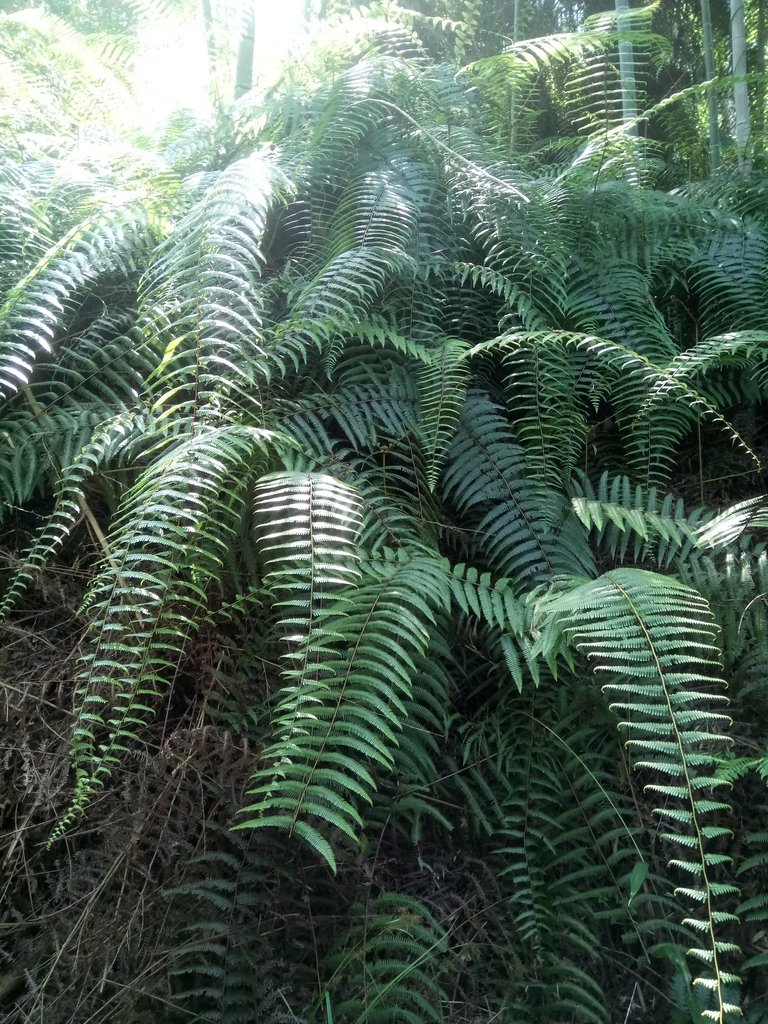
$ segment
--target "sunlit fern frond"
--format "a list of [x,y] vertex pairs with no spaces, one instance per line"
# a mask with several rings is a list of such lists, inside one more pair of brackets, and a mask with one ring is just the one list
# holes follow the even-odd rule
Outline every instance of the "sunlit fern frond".
[[763,495],[737,503],[714,518],[699,531],[698,542],[705,547],[723,547],[734,542],[747,530],[764,529],[768,527],[768,500]]
[[80,304],[89,292],[97,294],[107,280],[113,288],[116,280],[134,288],[143,265],[158,239],[158,229],[152,207],[147,205],[146,197],[129,197],[123,202],[88,219],[70,231],[38,260],[37,264],[7,294],[0,310],[0,394],[5,400],[29,383],[37,362],[54,351],[66,328],[73,322]]
[[142,329],[164,352],[148,391],[156,409],[169,413],[191,407],[216,417],[224,409],[242,411],[253,417],[259,415],[259,394],[269,372],[260,329],[260,303],[257,283],[263,264],[261,246],[268,210],[286,186],[285,178],[270,159],[258,152],[232,164],[213,181],[157,251],[143,283],[139,313]]

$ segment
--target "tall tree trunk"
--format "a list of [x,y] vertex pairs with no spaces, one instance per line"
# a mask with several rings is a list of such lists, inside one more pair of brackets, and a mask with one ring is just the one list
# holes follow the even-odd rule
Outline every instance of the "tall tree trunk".
[[241,32],[238,46],[235,83],[235,99],[244,95],[252,89],[255,39],[255,16],[253,0],[244,0],[241,25]]
[[[634,57],[632,42],[627,39],[618,43],[621,86],[622,108],[622,115],[624,123],[629,125],[628,130],[630,134],[637,135],[637,108]],[[618,15],[617,22],[618,33],[627,32],[631,27],[628,0],[615,0],[615,7]]]
[[[712,173],[716,172],[720,164],[720,138],[717,94],[713,86],[707,93],[707,102],[709,125],[709,141],[710,169]],[[713,81],[716,77],[713,36],[711,18],[710,0],[701,0],[701,9],[706,80]]]
[[751,168],[751,162],[746,158],[751,128],[748,91],[746,79],[747,68],[745,18],[744,9],[744,0],[730,0],[732,55],[732,65],[733,75],[737,80],[734,84],[735,138],[740,170],[747,174]]
[[[511,162],[514,158],[516,147],[516,121],[518,114],[516,100],[516,86],[513,84],[508,86],[509,104],[509,123],[510,127],[508,145],[508,160]],[[519,8],[520,4],[520,0],[514,0],[513,13],[513,42],[518,43],[520,36],[520,24],[519,20],[520,12]]]
[[216,104],[219,100],[216,79],[216,51],[212,10],[210,0],[201,0],[201,6],[205,37],[207,60],[208,94],[212,103]]
[[768,43],[768,3],[764,0],[759,0],[758,8],[756,69],[758,76],[755,97],[756,102],[754,116],[754,125],[755,131],[754,148],[755,156],[763,152],[765,148],[765,114],[766,92],[766,47]]

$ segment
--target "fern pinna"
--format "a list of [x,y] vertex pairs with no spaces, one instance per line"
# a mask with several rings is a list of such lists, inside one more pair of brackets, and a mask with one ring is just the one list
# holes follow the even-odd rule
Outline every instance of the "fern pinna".
[[[629,34],[646,67],[666,54],[646,8],[619,34],[614,15],[457,70],[430,60],[419,38],[417,11],[358,18],[348,42],[286,75],[258,101],[241,101],[215,136],[185,121],[150,172],[116,159],[85,195],[71,162],[7,156],[0,169],[11,203],[0,198],[3,304],[0,308],[0,485],[4,500],[3,625],[10,637],[8,705],[21,738],[6,762],[10,794],[38,785],[30,810],[9,796],[7,861],[20,884],[0,959],[14,962],[9,1020],[136,1020],[329,1021],[570,1024],[746,1018],[758,1024],[765,977],[765,832],[753,808],[765,808],[766,508],[759,484],[765,395],[766,235],[762,178],[665,190],[658,164],[611,110],[596,111],[588,82],[613,82],[615,46]],[[31,717],[28,666],[15,669],[14,653],[43,601],[54,604],[54,641],[78,633]],[[552,148],[535,143],[535,95],[546,83],[580,114],[581,135]],[[62,881],[62,850],[92,883],[88,895]],[[40,926],[81,903],[85,908],[64,937]],[[472,3],[453,52],[469,52],[480,15]],[[108,903],[125,914],[121,933],[105,927]],[[128,914],[124,896],[139,877],[140,907]]]

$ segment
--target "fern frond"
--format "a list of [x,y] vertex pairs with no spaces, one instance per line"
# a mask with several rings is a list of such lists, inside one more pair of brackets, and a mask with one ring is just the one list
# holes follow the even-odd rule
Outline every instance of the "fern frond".
[[326,969],[333,972],[325,990],[332,995],[333,1019],[361,1024],[395,1024],[402,1021],[408,1024],[426,1024],[443,1020],[442,1005],[448,996],[440,980],[442,957],[448,938],[446,931],[423,903],[404,893],[384,893],[364,904],[353,907],[351,913],[354,923],[326,959]]
[[463,612],[474,615],[491,626],[495,626],[504,631],[509,630],[522,635],[525,620],[522,608],[513,595],[510,579],[501,579],[493,580],[490,573],[479,573],[476,568],[460,564],[452,568],[450,582],[453,597]]
[[178,413],[187,408],[205,409],[209,415],[220,414],[221,404],[252,416],[258,415],[260,392],[266,382],[269,367],[262,346],[260,297],[255,284],[263,264],[261,248],[268,210],[288,188],[286,179],[270,159],[257,152],[225,169],[179,222],[157,252],[145,276],[140,299],[139,315],[142,328],[164,355],[148,383],[148,394],[157,412]]
[[297,1020],[287,1009],[284,994],[291,987],[279,963],[275,962],[267,939],[254,912],[254,895],[270,863],[269,852],[250,835],[246,838],[223,828],[212,820],[205,823],[206,849],[190,858],[185,866],[185,880],[164,890],[172,913],[179,923],[169,973],[172,982],[172,999],[176,1006],[210,1022],[246,1022],[254,1017],[275,1024],[288,1024]]
[[[289,361],[298,366],[307,361],[310,351],[323,351],[324,335],[338,335],[338,325],[372,321],[375,304],[401,275],[410,269],[410,262],[404,254],[384,247],[362,246],[333,258],[306,286],[296,299],[290,318],[279,325],[275,332],[275,341],[268,347],[269,355],[283,374]],[[326,369],[331,371],[340,347],[332,346],[324,353]]]
[[[65,541],[81,516],[85,485],[111,457],[117,449],[125,446],[139,434],[146,436],[147,424],[143,418],[120,415],[96,431],[93,424],[89,422],[88,439],[81,446],[82,450],[74,461],[65,466],[55,489],[55,505],[31,545],[24,553],[9,581],[0,608],[0,618],[4,618],[56,551]],[[50,426],[50,421],[43,422],[43,429]]]
[[590,573],[590,556],[580,526],[557,493],[547,492],[541,483],[528,475],[525,449],[516,443],[507,419],[485,394],[471,393],[465,402],[454,441],[448,453],[442,484],[444,494],[474,526],[480,548],[502,575],[511,577],[518,593],[531,588],[551,573]]
[[410,434],[400,438],[382,440],[372,452],[363,455],[347,450],[341,445],[335,447],[330,465],[336,473],[344,476],[358,488],[364,500],[364,523],[360,546],[372,557],[382,557],[386,549],[400,549],[422,551],[424,543],[434,539],[442,522],[439,505],[430,492],[426,480],[426,469],[420,448]]
[[614,560],[624,561],[630,558],[636,566],[650,559],[660,568],[666,568],[675,563],[680,564],[695,554],[698,546],[701,512],[697,510],[687,512],[682,500],[653,488],[633,486],[629,478],[603,473],[595,489],[585,478],[576,478],[571,482],[572,504],[576,515],[585,526],[596,534],[598,542]]
[[[433,558],[405,557],[366,564],[364,578],[354,591],[354,602],[341,590],[338,596],[350,605],[346,611],[330,613],[315,637],[311,630],[296,653],[302,668],[289,676],[278,703],[272,729],[278,734],[264,751],[265,765],[253,775],[249,795],[259,798],[242,810],[249,817],[236,828],[283,828],[307,841],[335,872],[336,858],[333,846],[326,833],[330,826],[354,840],[363,823],[357,804],[370,801],[377,771],[392,769],[393,751],[412,696],[412,680],[427,646],[435,609],[448,603],[444,566]],[[306,539],[313,520],[296,528]]]
[[427,466],[427,481],[432,491],[436,486],[443,461],[456,429],[466,391],[468,371],[463,359],[467,347],[464,342],[448,339],[434,353],[431,363],[422,369],[419,378],[421,401],[419,428]]
[[727,1014],[729,973],[721,965],[725,955],[737,948],[719,937],[720,924],[736,920],[732,914],[716,910],[717,896],[735,894],[735,886],[717,881],[717,868],[731,860],[711,850],[711,839],[722,832],[704,822],[710,815],[727,811],[728,805],[713,794],[723,781],[716,777],[714,751],[727,742],[721,730],[731,722],[726,715],[711,708],[725,699],[718,693],[720,658],[712,616],[706,601],[696,592],[673,579],[636,569],[618,569],[552,600],[547,612],[547,625],[541,647],[550,657],[557,647],[557,633],[595,661],[595,670],[614,677],[603,688],[614,700],[612,707],[622,718],[621,728],[638,765],[673,781],[647,783],[646,790],[665,797],[665,805],[654,810],[673,829],[664,833],[665,840],[683,847],[682,857],[669,861],[691,879],[692,885],[677,891],[699,903],[702,916],[686,918],[686,923],[700,932],[707,945],[689,950],[690,955],[708,968],[700,983],[711,989],[723,1020]]
[[[611,390],[621,419],[626,421],[628,437],[626,455],[637,467],[641,481],[647,486],[659,485],[671,472],[675,451],[694,414],[702,414],[717,423],[740,448],[759,466],[761,460],[723,415],[683,379],[668,375],[664,367],[655,365],[642,355],[614,342],[590,335],[563,331],[531,335],[515,332],[480,344],[471,351],[470,357],[488,353],[514,351],[529,338],[543,344],[560,345],[586,354],[600,363],[615,378]],[[643,405],[649,389],[659,384],[667,389],[667,403],[662,415],[658,408],[652,416]]]
[[154,221],[153,210],[144,197],[137,199],[131,196],[122,206],[102,212],[73,228],[42,257],[34,268],[8,293],[0,310],[0,397],[8,398],[29,383],[35,365],[42,353],[51,353],[64,325],[72,321],[75,311],[76,297],[88,288],[96,289],[100,280],[109,275],[116,275],[128,281],[137,277],[143,263],[158,240],[158,228]]
[[408,365],[391,353],[359,348],[348,343],[345,347],[343,357],[336,365],[333,382],[325,393],[318,394],[314,386],[308,399],[294,398],[285,403],[286,419],[281,422],[306,448],[321,457],[331,449],[339,432],[355,450],[365,452],[404,437],[416,428],[418,408],[418,393]]
[[685,381],[702,391],[711,385],[706,378],[714,371],[735,366],[743,370],[749,366],[753,355],[763,359],[768,336],[760,332],[741,331],[702,340],[692,347],[681,352],[665,367],[664,378],[653,386],[642,411],[647,412],[661,404],[673,386],[667,378]]
[[436,783],[441,774],[444,742],[450,730],[448,711],[452,681],[449,674],[452,662],[451,654],[446,645],[440,616],[436,627],[431,632],[430,646],[412,685],[413,698],[396,747],[393,751],[393,770],[390,779],[382,779],[379,789],[373,794],[372,806],[365,811],[364,820],[366,832],[370,834],[391,824],[403,831],[412,843],[418,844],[434,829],[450,833],[454,826],[442,803]]
[[[255,493],[258,546],[267,569],[266,583],[283,598],[277,606],[288,614],[281,618],[280,628],[289,627],[293,633],[281,639],[300,648],[318,629],[318,618],[326,614],[326,601],[331,609],[339,596],[336,592],[339,588],[354,586],[359,575],[356,545],[360,527],[360,499],[353,489],[327,475],[301,473],[285,474],[278,473],[261,478]],[[303,658],[309,657],[311,647],[301,651]]]
[[104,784],[159,703],[163,690],[173,681],[189,639],[207,618],[207,585],[216,578],[244,498],[244,488],[275,442],[273,434],[236,425],[205,431],[181,441],[152,463],[127,494],[108,537],[109,552],[84,601],[91,618],[76,683],[78,706],[71,750],[78,780],[71,808],[54,832],[55,839],[85,807],[95,789]]
[[560,490],[564,481],[570,474],[582,450],[586,433],[585,413],[591,381],[563,347],[521,339],[520,346],[507,352],[503,362],[505,392],[510,409],[514,410],[513,428],[519,442],[525,450],[530,473],[551,489]]
[[768,527],[768,500],[763,496],[747,499],[734,505],[717,516],[699,530],[697,540],[702,547],[723,547],[736,541],[748,530]]

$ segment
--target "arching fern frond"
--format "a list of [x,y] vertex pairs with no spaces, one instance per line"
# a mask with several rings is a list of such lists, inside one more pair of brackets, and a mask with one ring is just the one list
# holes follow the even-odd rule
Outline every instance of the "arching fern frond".
[[737,220],[731,216],[711,234],[706,245],[697,246],[692,253],[688,274],[691,290],[701,302],[701,320],[700,329],[704,337],[721,335],[733,331],[763,331],[768,310],[764,286],[764,269],[768,253],[768,233],[763,226],[750,219]]
[[[682,379],[621,344],[591,335],[565,331],[531,334],[512,332],[476,346],[469,354],[474,357],[496,352],[503,354],[516,351],[530,337],[531,342],[564,347],[586,355],[598,362],[611,377],[611,392],[616,408],[616,413],[626,428],[626,455],[636,469],[639,481],[648,486],[661,485],[671,472],[678,444],[696,414],[701,414],[717,423],[740,448],[759,466],[759,458],[728,420],[701,394]],[[666,391],[666,405],[651,415],[645,404],[650,388],[662,386]]]
[[269,373],[262,345],[260,297],[255,283],[263,264],[261,247],[268,211],[288,186],[285,176],[268,157],[258,152],[238,161],[222,172],[180,221],[157,252],[143,282],[139,313],[142,329],[163,354],[156,372],[149,380],[149,393],[157,410],[206,409],[209,415],[220,413],[220,405],[258,416],[259,396]]
[[37,197],[22,162],[5,157],[0,162],[0,297],[4,298],[7,290],[24,277],[46,250],[48,241],[45,218],[36,201]]
[[654,809],[668,828],[663,837],[681,851],[669,863],[683,872],[684,882],[675,892],[697,908],[684,921],[701,936],[701,944],[688,951],[705,968],[697,983],[712,994],[715,1007],[705,1015],[721,1022],[738,1010],[728,995],[735,979],[722,962],[738,947],[720,937],[722,927],[737,920],[732,913],[718,909],[721,898],[734,895],[738,890],[719,874],[731,859],[715,850],[717,840],[731,833],[721,825],[708,823],[713,815],[727,813],[728,805],[714,793],[722,784],[716,773],[715,753],[728,741],[722,731],[731,720],[715,708],[726,699],[721,695],[720,658],[712,616],[706,601],[695,591],[673,579],[637,569],[617,569],[578,587],[544,605],[544,633],[539,648],[552,660],[562,639],[594,660],[595,670],[610,675],[603,689],[609,695],[637,767],[655,773],[662,780],[649,782],[645,789],[663,798],[663,805]]
[[579,520],[596,535],[598,543],[615,560],[624,561],[629,559],[638,566],[650,558],[658,568],[667,568],[675,562],[682,562],[696,552],[701,510],[686,511],[682,500],[651,487],[634,486],[628,477],[604,473],[595,487],[585,478],[571,480],[572,505]]
[[[7,585],[0,607],[0,618],[4,618],[31,584],[35,576],[45,565],[70,535],[83,512],[84,486],[110,458],[117,449],[130,443],[131,438],[150,433],[151,429],[143,418],[122,414],[96,429],[91,416],[87,424],[87,436],[77,457],[60,471],[58,466],[51,467],[59,478],[54,491],[55,501],[54,508],[44,522],[33,542],[23,554]],[[43,417],[42,429],[50,429],[51,417]]]
[[465,401],[454,441],[448,453],[442,481],[443,493],[472,523],[479,548],[500,574],[511,578],[518,593],[533,587],[551,573],[588,573],[589,552],[584,544],[581,528],[556,492],[547,492],[541,483],[528,474],[526,452],[515,440],[510,425],[500,409],[483,393],[471,393]]
[[[377,303],[400,276],[413,268],[405,254],[384,247],[362,246],[339,255],[328,262],[296,298],[290,318],[276,327],[274,341],[268,348],[269,355],[283,373],[290,362],[297,366],[305,362],[310,351],[323,351],[325,336],[338,334],[338,325],[370,321]],[[324,353],[326,370],[332,369],[339,347],[334,346]]]
[[[358,806],[369,801],[378,771],[392,769],[394,748],[413,695],[412,680],[427,647],[435,609],[447,605],[447,591],[444,566],[433,558],[404,556],[365,564],[363,579],[354,591],[354,602],[341,590],[347,611],[331,610],[316,638],[311,631],[295,655],[302,667],[288,676],[288,684],[281,692],[272,726],[276,736],[264,751],[264,766],[253,775],[248,795],[258,798],[242,810],[249,817],[236,828],[282,828],[306,841],[336,871],[335,831],[355,841],[363,822]],[[305,512],[297,544],[304,549],[313,528]],[[309,592],[305,582],[299,591]]]
[[673,381],[682,380],[706,394],[708,376],[720,370],[735,367],[742,369],[750,368],[753,372],[745,376],[760,378],[768,345],[768,336],[761,332],[744,331],[703,339],[690,348],[681,352],[665,367],[664,377],[652,387],[642,411],[646,413],[658,407],[674,387]]
[[439,507],[426,483],[426,470],[420,448],[409,434],[401,438],[384,439],[372,452],[362,455],[348,451],[341,444],[334,449],[333,471],[347,476],[359,490],[364,501],[364,520],[362,546],[372,556],[382,556],[384,549],[421,550],[424,543],[435,538],[442,521]]
[[53,833],[56,839],[85,807],[95,789],[103,785],[159,704],[164,689],[170,685],[184,655],[187,642],[207,618],[208,584],[217,577],[245,497],[245,488],[277,441],[270,432],[234,425],[205,431],[182,440],[150,465],[126,495],[108,537],[109,552],[84,601],[90,617],[85,649],[76,681],[78,702],[72,753],[78,782],[70,810]]
[[74,228],[38,261],[37,265],[8,293],[0,310],[0,397],[7,398],[26,385],[41,354],[51,352],[64,327],[74,318],[77,298],[88,289],[96,290],[100,280],[113,274],[125,281],[136,279],[158,238],[159,230],[154,221],[152,204],[143,196],[138,198],[132,196],[121,206],[103,211]]
[[372,797],[372,806],[366,810],[364,821],[367,835],[391,825],[403,832],[412,843],[418,843],[434,830],[450,832],[454,824],[443,806],[439,786],[444,753],[443,745],[450,730],[450,695],[452,687],[451,670],[454,663],[446,643],[443,628],[445,616],[438,616],[437,624],[431,631],[430,645],[413,682],[413,699],[408,706],[408,716],[398,737],[398,745],[393,750],[393,767],[391,776],[381,779],[379,787]]
[[504,385],[510,409],[514,414],[513,428],[519,442],[524,447],[529,471],[534,477],[557,492],[572,471],[583,449],[586,432],[585,414],[593,388],[590,373],[564,347],[538,343],[527,336],[517,348],[510,348],[501,364],[506,375]]
[[483,393],[472,391],[463,408],[458,431],[449,452],[442,482],[443,493],[463,512],[504,496],[525,473],[525,451],[515,441],[506,419],[499,408]]
[[325,474],[294,472],[268,475],[260,480],[255,492],[256,535],[258,548],[267,570],[265,581],[279,599],[277,606],[281,611],[280,628],[288,628],[291,632],[282,638],[289,646],[288,657],[300,659],[299,679],[307,672],[314,674],[319,666],[310,667],[313,636],[320,636],[322,620],[341,598],[340,590],[355,585],[359,576],[357,546],[361,518],[359,497],[354,489]]
[[699,530],[698,543],[704,547],[723,547],[736,541],[748,530],[768,528],[768,498],[763,495],[747,499],[734,505],[717,516]]
[[88,443],[100,420],[99,414],[89,409],[56,410],[46,413],[21,407],[0,421],[0,432],[4,445],[0,453],[0,517],[4,517],[13,506],[24,506],[34,494],[43,491],[49,483],[57,478],[60,463],[67,461]]
[[39,360],[36,374],[30,383],[28,393],[36,404],[44,409],[54,406],[69,408],[81,408],[85,406],[111,416],[123,407],[136,402],[146,379],[156,367],[158,354],[135,325],[135,311],[131,309],[120,313],[109,312],[95,320],[76,336],[68,338],[66,349],[57,351],[55,361]]

